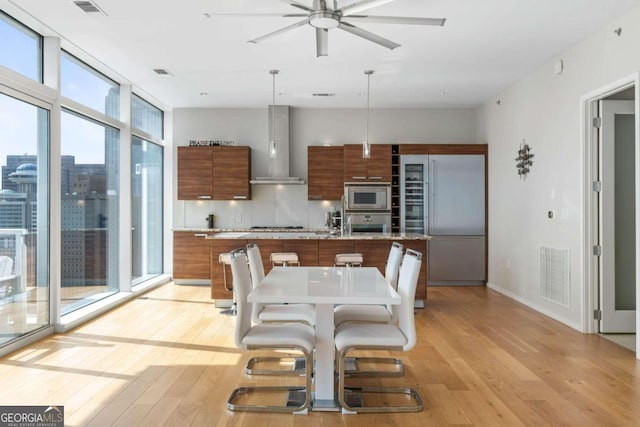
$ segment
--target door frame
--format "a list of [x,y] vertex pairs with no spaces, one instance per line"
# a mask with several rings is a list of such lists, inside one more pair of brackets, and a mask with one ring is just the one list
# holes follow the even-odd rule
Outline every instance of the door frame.
[[[636,72],[581,96],[580,101],[581,131],[581,147],[583,154],[583,237],[582,241],[583,255],[583,293],[582,328],[585,333],[598,333],[599,329],[598,321],[593,316],[594,310],[599,308],[599,272],[597,260],[593,253],[593,247],[598,240],[598,226],[593,185],[594,178],[597,166],[597,159],[594,145],[598,137],[597,129],[593,127],[592,122],[598,110],[598,101],[630,87],[635,86],[635,144],[636,148],[635,155],[636,170],[635,177],[637,195],[635,200],[636,212],[636,276],[640,278],[640,196],[638,192],[640,186],[640,72]],[[636,284],[636,307],[640,308],[640,279]],[[640,329],[640,310],[636,309],[636,330]],[[640,340],[636,340],[636,357],[640,359]]]

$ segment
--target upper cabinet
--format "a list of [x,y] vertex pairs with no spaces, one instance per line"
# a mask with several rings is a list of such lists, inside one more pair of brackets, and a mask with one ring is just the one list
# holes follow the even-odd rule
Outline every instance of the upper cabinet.
[[392,147],[390,144],[372,144],[371,149],[370,158],[365,160],[362,156],[362,145],[358,144],[344,145],[344,175],[343,173],[344,182],[357,182],[361,181],[384,182],[391,182],[392,168],[391,169]]
[[213,147],[213,191],[214,199],[219,200],[251,200],[251,187],[249,182],[251,173],[251,158],[250,147],[246,146],[236,146],[234,147]]
[[308,161],[308,200],[339,200],[343,193],[343,146],[309,146],[307,155]]
[[399,155],[417,155],[440,154],[456,155],[457,154],[482,154],[486,155],[488,151],[488,147],[487,144],[399,144]]
[[178,147],[177,173],[178,193],[178,200],[200,200],[213,199],[213,147]]
[[251,172],[251,158],[250,147],[245,146],[229,147],[215,146],[217,147],[178,147],[178,200],[249,200],[251,196],[249,181]]

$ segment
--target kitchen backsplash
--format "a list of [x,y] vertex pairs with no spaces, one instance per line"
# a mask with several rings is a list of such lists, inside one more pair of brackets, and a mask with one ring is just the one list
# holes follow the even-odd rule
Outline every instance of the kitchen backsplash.
[[207,228],[207,216],[212,213],[215,215],[215,228],[248,228],[252,226],[299,226],[316,229],[324,227],[325,219],[325,213],[331,209],[331,204],[338,210],[340,205],[340,201],[307,201],[307,185],[253,185],[252,190],[252,200],[248,201],[179,201],[175,204],[174,219],[174,228]]

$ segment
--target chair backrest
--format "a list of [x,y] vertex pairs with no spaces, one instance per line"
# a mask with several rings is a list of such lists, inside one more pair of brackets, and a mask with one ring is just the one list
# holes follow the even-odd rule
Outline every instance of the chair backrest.
[[398,325],[401,330],[407,339],[407,344],[402,348],[406,351],[411,349],[415,346],[416,340],[416,334],[414,316],[414,305],[416,289],[422,261],[422,253],[409,249],[407,249],[403,259],[399,274],[398,287],[397,291],[400,295],[402,299],[398,313]]
[[7,256],[0,256],[0,277],[4,277],[12,275],[13,261],[14,260]]
[[246,255],[243,249],[239,249],[231,252],[231,268],[233,280],[233,284],[237,307],[236,323],[234,333],[234,338],[236,346],[241,349],[246,349],[246,347],[242,342],[243,338],[251,328],[251,318],[252,304],[247,301],[247,297],[252,288],[249,268]]
[[[247,255],[251,277],[252,288],[256,288],[265,276],[264,267],[258,245],[254,243],[247,244]],[[260,323],[258,316],[260,312],[263,308],[265,304],[253,304],[252,311],[252,321],[256,324]]]
[[401,261],[402,257],[403,247],[400,243],[393,242],[389,253],[385,270],[385,278],[394,289],[397,290],[398,279],[398,275]]

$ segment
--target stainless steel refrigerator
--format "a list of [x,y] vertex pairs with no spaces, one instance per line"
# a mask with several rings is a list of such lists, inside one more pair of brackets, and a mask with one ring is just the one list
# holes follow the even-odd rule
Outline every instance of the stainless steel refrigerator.
[[485,157],[481,155],[461,155],[401,155],[401,232],[424,233],[433,236],[428,245],[428,284],[433,285],[443,284],[450,285],[467,285],[482,284],[486,281],[485,180]]

